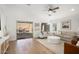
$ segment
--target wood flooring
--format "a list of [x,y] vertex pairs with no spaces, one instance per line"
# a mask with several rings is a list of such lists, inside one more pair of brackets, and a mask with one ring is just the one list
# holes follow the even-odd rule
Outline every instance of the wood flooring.
[[33,41],[33,39],[31,38],[29,39],[23,39],[10,42],[9,45],[10,45],[5,54],[40,54],[45,53],[43,51],[41,52],[37,50],[33,49],[33,46],[35,48],[37,46],[34,46]]

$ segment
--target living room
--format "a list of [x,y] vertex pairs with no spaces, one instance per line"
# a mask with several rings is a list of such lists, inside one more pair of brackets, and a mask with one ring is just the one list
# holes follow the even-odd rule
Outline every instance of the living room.
[[[0,48],[5,51],[1,51],[1,53],[6,53],[7,50],[9,45],[7,42],[18,41],[17,38],[17,30],[16,26],[18,25],[16,25],[18,21],[23,22],[32,22],[33,24],[33,35],[32,39],[30,40],[28,37],[28,40],[25,38],[24,41],[18,44],[19,45],[25,42],[25,39],[27,43],[28,42],[28,44],[26,44],[27,47],[23,50],[26,50],[26,54],[29,54],[27,53],[28,51],[26,48],[30,45],[28,45],[29,43],[29,39],[31,44],[31,41],[32,40],[35,39],[40,39],[34,42],[37,42],[34,44],[39,46],[39,44],[37,43],[41,42],[44,46],[45,47],[43,49],[45,50],[38,49],[34,48],[34,52],[33,50],[32,53],[42,53],[40,54],[44,53],[48,54],[49,53],[50,55],[51,51],[53,53],[60,54],[60,53],[64,54],[65,53],[64,50],[64,41],[67,41],[70,45],[72,42],[73,46],[74,46],[78,45],[79,46],[79,42],[78,43],[79,37],[79,7],[78,9],[79,5],[77,4],[8,4],[10,5],[6,4],[1,4],[3,5],[0,5],[1,23],[1,37],[4,39],[0,41],[1,43],[1,44],[5,42],[6,42],[6,44],[7,46],[4,48]],[[54,49],[56,49],[61,46],[61,48],[58,48],[60,49],[55,51],[52,47],[51,49],[51,45],[52,43],[53,46],[53,43],[59,44],[59,42],[60,38],[63,42],[60,46],[56,46],[56,48]],[[25,53],[25,51],[21,52],[21,49],[20,51],[20,52],[16,52],[16,54],[21,53]],[[65,52],[67,53],[73,53],[75,52],[68,51]],[[46,42],[46,40],[44,41],[41,39],[49,39]],[[46,44],[47,42],[48,41],[50,43],[51,43],[50,45]],[[78,48],[76,53],[79,53],[79,47]],[[22,48],[23,45],[25,48],[25,44],[24,44],[20,47]],[[49,51],[46,49],[44,49],[46,47],[50,50]],[[12,53],[13,51],[14,50],[9,51]],[[6,39],[8,39],[9,37],[9,40],[6,41]],[[4,46],[4,44],[2,45],[0,46]],[[75,41],[74,39],[75,36]],[[15,46],[14,48],[16,49]],[[9,54],[8,51],[7,53]],[[22,40],[18,40],[20,41]],[[45,41],[46,43],[44,43]],[[69,48],[68,50],[70,50]]]

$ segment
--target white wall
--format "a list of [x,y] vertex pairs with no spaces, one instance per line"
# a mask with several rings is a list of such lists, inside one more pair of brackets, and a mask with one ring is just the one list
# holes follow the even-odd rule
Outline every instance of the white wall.
[[[29,21],[33,22],[33,28],[34,36],[36,36],[37,38],[38,34],[39,32],[40,34],[40,30],[38,31],[35,30],[35,23],[37,23],[42,24],[40,23],[45,22],[51,24],[50,27],[51,25],[50,29],[51,27],[50,31],[52,32],[52,23],[56,22],[58,26],[57,25],[58,29],[56,30],[61,30],[61,26],[59,25],[61,25],[61,21],[67,18],[70,19],[72,19],[72,24],[73,22],[72,26],[72,30],[74,31],[78,29],[79,23],[78,25],[79,20],[79,16],[78,18],[79,14],[76,14],[71,16],[71,14],[69,14],[70,16],[64,18],[63,15],[61,15],[60,16],[56,14],[51,15],[53,16],[48,16],[48,14],[47,13],[43,13],[36,10],[42,9],[40,7],[42,6],[36,6],[40,8],[36,9],[30,8],[27,8],[27,6],[21,5],[4,5],[0,8],[2,8],[4,13],[2,14],[4,14],[4,18],[6,18],[7,19],[6,24],[7,22],[7,28],[9,33],[12,38],[11,40],[16,40],[16,21],[19,21],[17,20],[22,21]],[[41,29],[41,25],[37,28]],[[65,16],[69,15],[67,14],[68,15],[64,15]],[[5,24],[5,21],[3,21],[4,22]]]
[[[40,33],[40,30],[38,31],[35,30],[35,23],[38,23],[41,24],[41,22],[47,22],[42,20],[40,21],[40,19],[37,17],[36,16],[32,15],[32,13],[27,9],[25,7],[21,7],[21,6],[20,7],[13,5],[12,6],[5,6],[5,5],[1,5],[2,8],[3,9],[3,14],[5,14],[5,15],[3,15],[3,18],[5,18],[6,17],[6,20],[2,20],[4,22],[4,24],[6,24],[9,35],[11,36],[11,40],[16,40],[16,21],[30,21],[30,22],[33,22],[33,33],[35,34],[32,36],[37,37],[39,32]],[[41,28],[41,26],[38,27],[40,29]],[[4,25],[2,24],[2,28]],[[6,20],[8,20],[6,21]]]
[[[77,14],[70,15],[65,17],[63,17],[59,19],[58,19],[51,21],[53,20],[50,21],[52,26],[52,24],[55,23],[57,24],[57,30],[59,31],[63,30],[61,29],[61,25],[62,21],[69,20],[71,20],[71,31],[77,32],[78,30],[79,32],[79,13],[75,13]],[[52,27],[50,28],[51,30],[51,32],[53,32],[52,29]]]
[[5,13],[2,7],[0,5],[0,15],[1,27],[1,33],[0,33],[3,38],[4,36],[7,32],[6,27],[5,29],[6,25],[6,21],[7,21]]

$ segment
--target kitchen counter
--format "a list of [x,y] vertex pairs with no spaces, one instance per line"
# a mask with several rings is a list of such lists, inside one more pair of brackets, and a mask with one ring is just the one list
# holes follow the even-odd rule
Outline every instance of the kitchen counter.
[[64,54],[64,41],[60,40],[60,43],[56,44],[54,43],[48,42],[48,39],[34,39],[37,41],[41,44],[47,48],[51,51],[55,53],[56,54]]

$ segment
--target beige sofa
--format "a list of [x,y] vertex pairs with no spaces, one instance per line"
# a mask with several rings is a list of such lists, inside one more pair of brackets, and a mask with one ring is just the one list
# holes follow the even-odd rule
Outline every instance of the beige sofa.
[[73,40],[73,37],[76,36],[76,32],[68,31],[61,31],[61,35],[60,35],[62,40],[70,41]]

